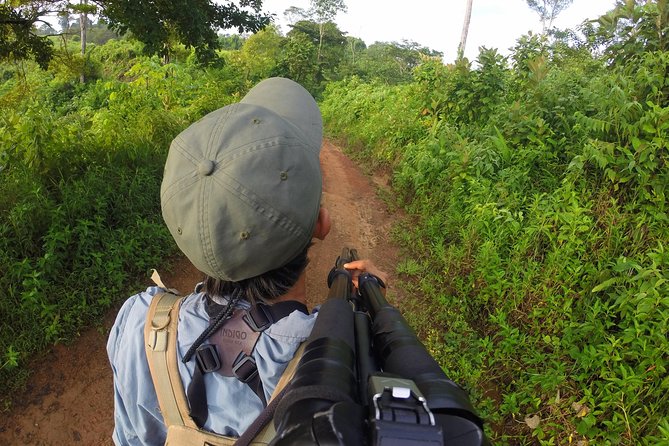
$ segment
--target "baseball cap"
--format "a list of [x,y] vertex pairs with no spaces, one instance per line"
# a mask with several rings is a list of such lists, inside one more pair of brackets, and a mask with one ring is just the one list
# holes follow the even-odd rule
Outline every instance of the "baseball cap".
[[161,205],[163,218],[178,246],[198,270],[212,277],[229,281],[237,281],[257,276],[284,265],[301,253],[311,241],[319,211],[322,185],[319,158],[322,136],[322,118],[315,100],[302,86],[286,78],[270,78],[259,83],[248,92],[240,102],[223,107],[203,117],[178,135],[171,143],[161,186]]

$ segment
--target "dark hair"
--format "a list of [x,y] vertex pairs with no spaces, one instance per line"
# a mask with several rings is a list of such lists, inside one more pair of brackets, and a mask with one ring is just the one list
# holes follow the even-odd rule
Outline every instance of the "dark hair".
[[285,265],[257,276],[239,281],[234,282],[230,281],[226,281],[208,276],[204,278],[202,291],[209,296],[230,297],[234,291],[241,293],[240,297],[245,299],[253,304],[261,300],[272,300],[284,294],[293,287],[309,263],[307,252],[311,245],[311,242],[303,251]]
[[201,290],[210,298],[217,296],[226,298],[228,302],[217,315],[212,318],[209,326],[205,329],[191,346],[183,357],[182,362],[187,364],[201,344],[227,321],[239,299],[243,298],[253,304],[261,300],[272,300],[284,294],[293,287],[308,264],[307,252],[311,245],[311,242],[303,251],[285,265],[281,267],[251,278],[235,282],[218,279],[209,276],[205,276]]

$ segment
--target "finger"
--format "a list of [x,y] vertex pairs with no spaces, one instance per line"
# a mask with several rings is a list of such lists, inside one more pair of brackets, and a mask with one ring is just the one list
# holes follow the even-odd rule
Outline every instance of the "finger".
[[366,270],[368,265],[368,261],[366,260],[357,260],[345,264],[343,265],[345,269],[362,270]]
[[368,259],[360,259],[362,260],[353,261],[346,264],[344,266],[347,270],[351,270],[353,276],[354,282],[357,278],[357,276],[363,272],[367,272],[379,278],[386,284],[388,279],[388,274],[378,269],[372,261]]

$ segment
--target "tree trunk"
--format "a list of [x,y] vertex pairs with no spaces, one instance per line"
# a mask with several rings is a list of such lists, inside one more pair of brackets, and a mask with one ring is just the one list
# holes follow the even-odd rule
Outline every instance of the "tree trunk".
[[473,0],[467,0],[467,5],[463,25],[460,43],[458,49],[458,53],[457,58],[461,60],[464,56],[464,54],[466,43],[471,18],[472,6]]
[[321,22],[319,25],[319,44],[318,49],[317,60],[320,64],[321,56],[322,44],[324,33],[324,23]]
[[[86,39],[87,13],[80,13],[80,30],[81,50],[81,54],[84,65],[82,67],[82,71],[80,75],[80,82],[85,84],[85,75],[83,70],[85,69],[85,59],[86,43]],[[81,4],[85,5],[87,4],[87,0],[81,0]]]

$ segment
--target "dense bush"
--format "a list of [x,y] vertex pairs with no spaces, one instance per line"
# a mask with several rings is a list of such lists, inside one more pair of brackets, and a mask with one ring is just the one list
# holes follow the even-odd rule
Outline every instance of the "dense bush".
[[239,94],[240,82],[225,69],[204,71],[194,66],[157,63],[155,59],[140,57],[134,43],[111,41],[106,45],[92,50],[90,61],[106,68],[103,77],[80,84],[79,77],[55,62],[46,73],[30,65],[2,66],[9,74],[0,85],[0,319],[0,375],[4,388],[3,395],[9,397],[26,377],[24,366],[31,356],[52,343],[69,339],[83,327],[102,317],[106,310],[126,297],[139,277],[145,277],[148,269],[177,251],[162,221],[159,200],[159,190],[164,161],[171,139],[183,128],[206,113],[232,101],[232,94]]
[[[322,108],[330,130],[354,141],[353,152],[393,168],[393,183],[407,209],[420,222],[396,234],[406,243],[410,259],[397,268],[407,276],[407,285],[425,294],[427,300],[407,304],[410,316],[434,354],[453,378],[467,386],[490,424],[495,444],[666,444],[669,440],[669,409],[667,368],[669,364],[669,228],[667,217],[669,111],[666,97],[667,52],[646,52],[631,64],[608,68],[585,48],[551,46],[534,37],[521,38],[511,57],[512,67],[493,50],[481,50],[476,70],[465,60],[450,66],[424,64],[415,71],[415,83],[396,87],[350,81],[328,85]],[[436,322],[428,323],[420,314],[435,314]]]

